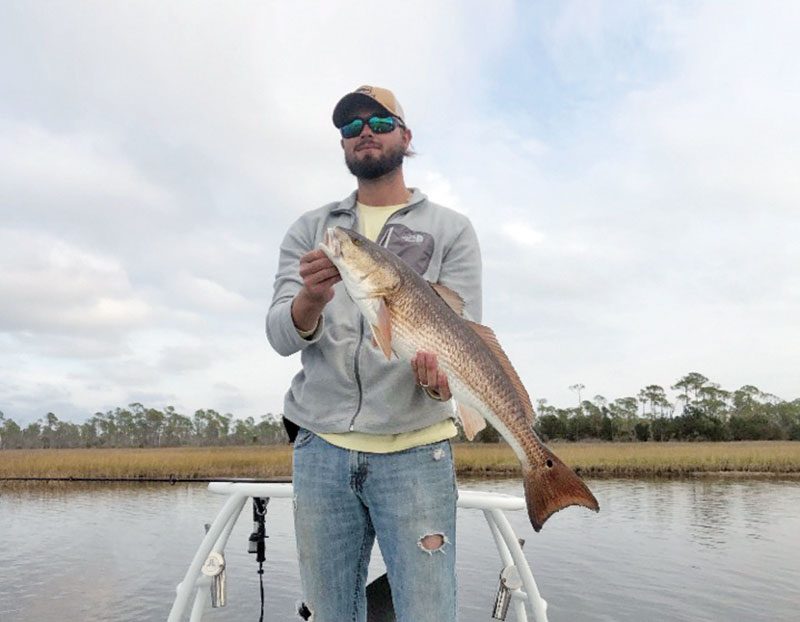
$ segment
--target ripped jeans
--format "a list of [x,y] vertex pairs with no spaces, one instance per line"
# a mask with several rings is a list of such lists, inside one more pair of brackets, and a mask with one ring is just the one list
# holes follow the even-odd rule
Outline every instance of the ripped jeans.
[[293,458],[294,514],[298,556],[305,608],[300,607],[302,616],[314,622],[366,622],[366,604],[365,587],[370,554],[376,536],[386,565],[398,622],[454,622],[456,618],[455,538],[457,493],[450,442],[445,441],[388,454],[358,452],[337,447],[302,428],[295,441]]

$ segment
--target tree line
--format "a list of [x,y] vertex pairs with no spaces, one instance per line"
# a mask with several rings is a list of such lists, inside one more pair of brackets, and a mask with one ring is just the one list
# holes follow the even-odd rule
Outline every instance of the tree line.
[[681,378],[669,388],[679,393],[672,402],[661,385],[648,385],[635,396],[624,397],[609,401],[600,394],[589,400],[581,400],[580,395],[585,386],[578,384],[569,387],[578,393],[578,404],[571,408],[560,408],[549,405],[544,398],[536,402],[537,418],[533,428],[545,439],[581,440],[594,439],[613,441],[658,441],[800,440],[800,398],[789,402],[769,393],[763,392],[753,385],[745,385],[734,391],[725,390],[700,373],[692,372]]
[[261,416],[257,422],[253,416],[238,420],[230,414],[221,414],[211,409],[197,410],[191,417],[178,413],[171,405],[162,410],[146,407],[138,402],[127,407],[96,413],[83,423],[78,424],[61,420],[52,412],[23,428],[0,412],[0,449],[29,448],[154,447],[244,445],[254,445],[284,443],[288,441],[280,416],[269,413]]
[[[658,385],[647,385],[637,395],[608,400],[600,394],[585,400],[581,398],[585,385],[576,384],[569,387],[577,393],[577,406],[560,408],[549,404],[547,399],[537,399],[535,405],[537,416],[533,427],[544,440],[596,440],[636,442],[655,441],[800,440],[800,398],[788,402],[748,384],[735,391],[727,391],[698,372],[691,372],[669,387],[679,395],[671,402],[664,388]],[[178,413],[171,405],[160,411],[135,402],[129,406],[95,414],[82,424],[61,420],[52,412],[23,428],[0,412],[0,449],[29,448],[209,446],[281,444],[288,440],[279,415],[265,414],[256,421],[254,417],[238,418],[209,409],[197,410],[191,417]],[[478,441],[495,442],[501,437],[494,429],[488,427],[477,436]]]

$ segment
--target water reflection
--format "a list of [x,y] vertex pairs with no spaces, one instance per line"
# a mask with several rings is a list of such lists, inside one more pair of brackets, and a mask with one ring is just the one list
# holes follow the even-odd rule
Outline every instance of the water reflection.
[[697,544],[712,548],[723,547],[729,539],[733,511],[732,502],[735,492],[732,486],[723,483],[699,479],[691,482],[690,494],[687,500],[687,509],[690,514],[688,525],[688,534]]
[[[795,620],[800,603],[800,481],[699,479],[676,481],[594,480],[590,484],[602,507],[600,515],[575,507],[554,515],[540,534],[534,534],[523,511],[508,516],[519,535],[527,540],[525,551],[550,608],[551,622],[601,620],[629,621],[654,620]],[[202,485],[126,485],[74,484],[0,487],[0,620],[164,620],[206,523],[222,506],[222,498],[208,493]],[[488,620],[501,564],[480,511],[459,513],[459,585],[462,622]],[[299,591],[289,500],[273,500],[268,509],[267,620],[290,620]],[[250,523],[245,516],[236,526],[228,549],[230,606],[213,614],[211,620],[258,619],[258,587],[255,563],[245,550]],[[462,480],[461,487],[522,495],[519,480]],[[378,556],[369,567],[372,577],[384,570]]]

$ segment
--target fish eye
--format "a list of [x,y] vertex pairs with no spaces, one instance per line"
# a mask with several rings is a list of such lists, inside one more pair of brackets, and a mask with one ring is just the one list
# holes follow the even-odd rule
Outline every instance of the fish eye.
[[362,240],[358,238],[353,238],[353,244],[357,246],[361,246],[362,244]]

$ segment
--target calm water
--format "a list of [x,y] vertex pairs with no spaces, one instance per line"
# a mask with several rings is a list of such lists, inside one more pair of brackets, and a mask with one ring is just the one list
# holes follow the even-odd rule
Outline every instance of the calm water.
[[[796,480],[702,480],[658,482],[603,480],[589,482],[603,509],[599,515],[574,507],[552,517],[540,534],[535,534],[521,511],[508,515],[518,534],[527,539],[526,551],[553,622],[608,621],[800,621],[800,483]],[[210,522],[225,498],[208,493],[203,486],[74,486],[59,488],[44,485],[14,490],[0,487],[0,621],[165,620],[172,602],[176,584],[180,581],[203,534],[203,522]],[[489,620],[500,564],[481,512],[469,510],[460,512],[458,564],[462,622]],[[294,602],[300,598],[289,500],[275,499],[268,508],[266,621],[294,620]],[[249,504],[235,528],[227,551],[229,606],[208,617],[213,620],[258,620],[258,586],[255,561],[245,552],[251,525]],[[462,488],[521,494],[520,481],[461,481]],[[383,571],[378,555],[370,568],[372,577]]]

